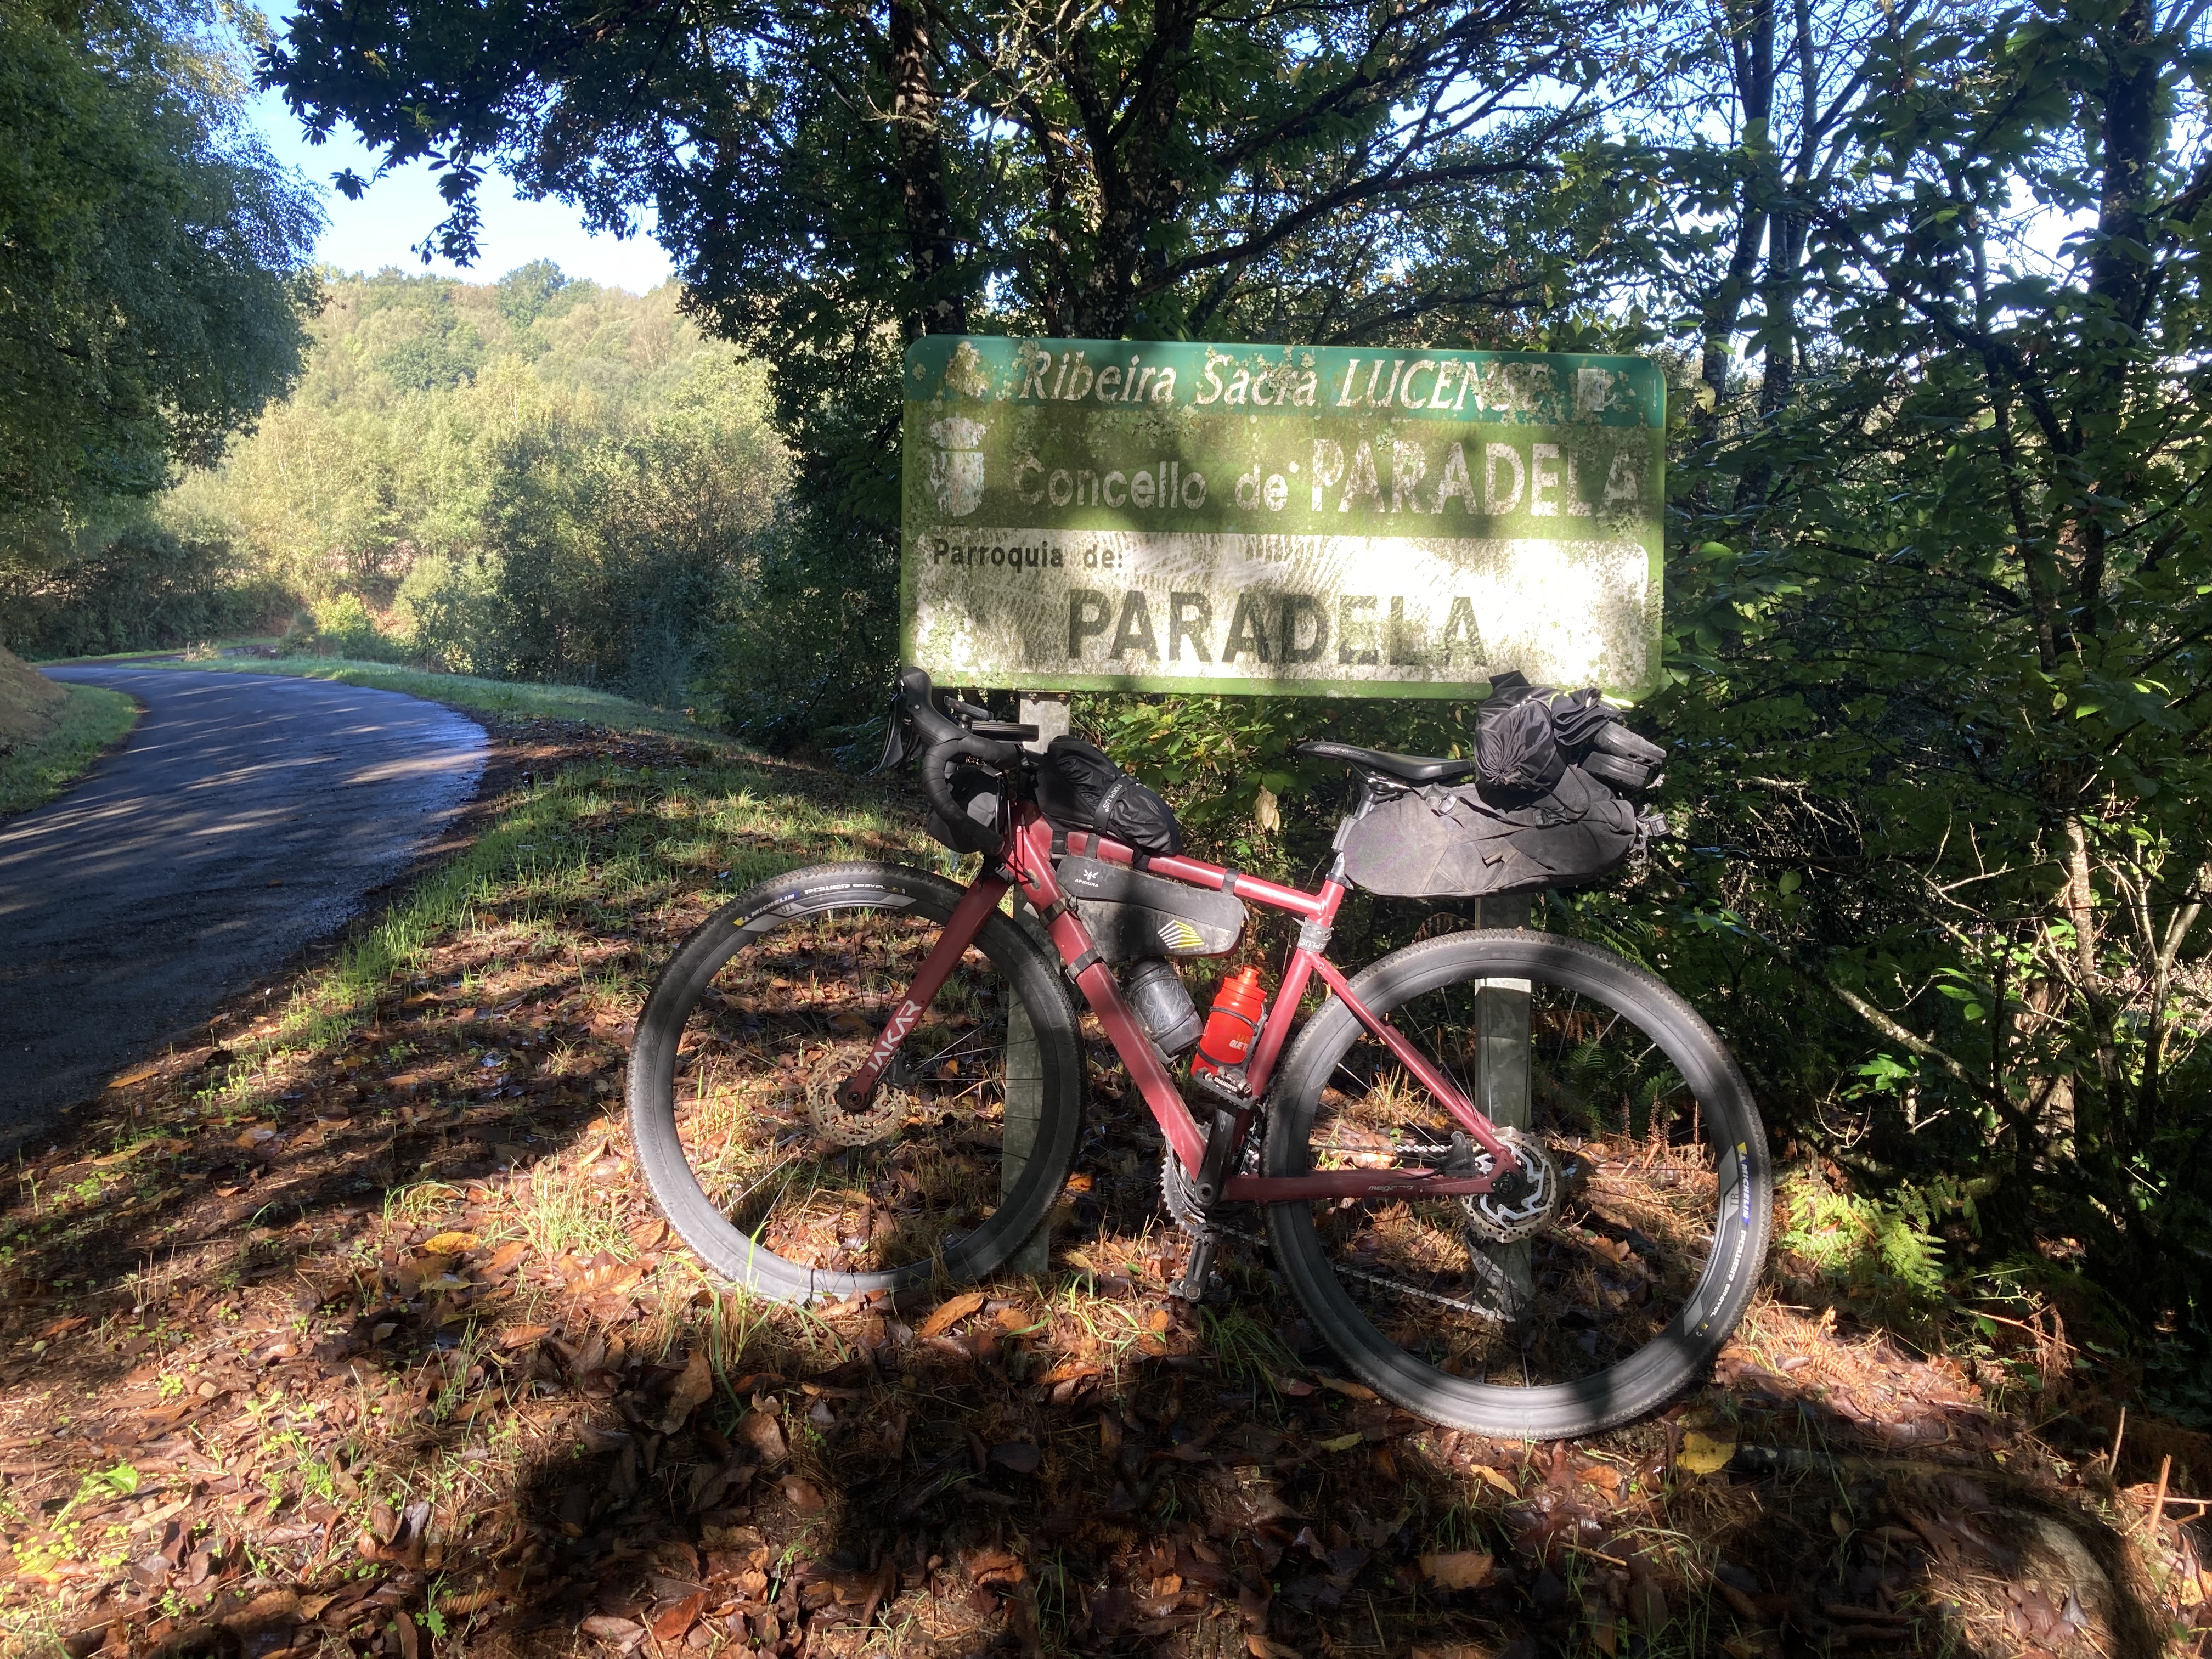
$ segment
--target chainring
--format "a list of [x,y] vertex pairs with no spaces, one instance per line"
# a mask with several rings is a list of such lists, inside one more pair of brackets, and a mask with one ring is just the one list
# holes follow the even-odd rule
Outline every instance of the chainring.
[[[1194,1237],[1212,1236],[1220,1230],[1198,1201],[1192,1181],[1171,1146],[1164,1149],[1160,1180],[1162,1200],[1170,1218],[1181,1231]],[[1256,1168],[1260,1145],[1264,1134],[1265,1115],[1256,1114],[1248,1128],[1245,1141],[1231,1163],[1227,1174],[1242,1173]]]
[[1171,1146],[1164,1152],[1160,1179],[1163,1203],[1169,1215],[1179,1229],[1193,1237],[1205,1237],[1213,1230],[1205,1210],[1199,1205],[1192,1182]]

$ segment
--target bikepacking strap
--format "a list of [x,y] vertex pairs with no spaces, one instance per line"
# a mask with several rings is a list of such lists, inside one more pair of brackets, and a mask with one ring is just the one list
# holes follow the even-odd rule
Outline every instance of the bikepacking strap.
[[[1071,851],[1077,856],[1097,857],[1099,842],[1105,838],[1096,833],[1071,832],[1065,829],[1054,826],[1051,838],[1050,856],[1056,861],[1068,856]],[[1140,872],[1149,870],[1153,860],[1153,855],[1133,848],[1130,863],[1132,867]]]

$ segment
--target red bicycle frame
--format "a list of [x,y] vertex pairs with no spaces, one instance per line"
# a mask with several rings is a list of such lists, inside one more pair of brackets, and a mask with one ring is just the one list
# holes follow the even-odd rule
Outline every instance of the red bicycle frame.
[[[1519,1164],[1487,1116],[1401,1033],[1361,1003],[1340,970],[1322,953],[1346,887],[1332,878],[1312,894],[1194,859],[1152,855],[1141,866],[1147,873],[1199,888],[1218,890],[1297,915],[1306,922],[1244,1069],[1250,1097],[1237,1109],[1235,1146],[1242,1146],[1254,1107],[1265,1097],[1301,1000],[1316,976],[1490,1155],[1492,1167],[1479,1175],[1455,1176],[1425,1170],[1329,1170],[1291,1177],[1231,1174],[1220,1192],[1224,1200],[1273,1202],[1336,1198],[1452,1197],[1484,1194]],[[863,1065],[838,1091],[847,1106],[865,1105],[896,1051],[1010,887],[1016,887],[1047,924],[1052,941],[1186,1171],[1195,1179],[1204,1160],[1207,1139],[1151,1040],[1138,1025],[1073,902],[1064,902],[1052,860],[1053,828],[1029,802],[1012,808],[1012,829],[999,861],[988,863],[963,897]],[[1138,865],[1135,849],[1096,833],[1069,832],[1066,850],[1121,866]]]

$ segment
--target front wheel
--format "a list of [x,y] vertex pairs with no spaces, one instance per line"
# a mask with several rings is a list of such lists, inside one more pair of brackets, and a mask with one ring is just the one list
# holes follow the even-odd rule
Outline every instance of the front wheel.
[[[1495,1125],[1514,1127],[1539,1176],[1534,1190],[1505,1206],[1458,1200],[1334,1200],[1269,1206],[1268,1231],[1278,1261],[1318,1329],[1358,1376],[1408,1410],[1449,1425],[1502,1437],[1552,1438],[1596,1431],[1658,1408],[1700,1375],[1738,1322],[1757,1284],[1771,1224],[1772,1172],[1763,1128],[1744,1080],[1717,1037],[1688,1004],[1650,974],[1602,950],[1560,936],[1505,930],[1450,934],[1419,943],[1374,963],[1351,982],[1357,999],[1411,1039]],[[1334,998],[1308,1024],[1284,1060],[1264,1152],[1265,1174],[1287,1176],[1315,1170],[1465,1167],[1470,1151],[1442,1108]]]
[[628,1075],[630,1121],[641,1169],[668,1219],[707,1265],[727,1279],[775,1300],[801,1301],[910,1290],[936,1277],[973,1279],[998,1267],[1033,1232],[1061,1189],[1080,1130],[1083,1074],[1074,1016],[1054,964],[1009,916],[991,914],[892,1059],[860,1145],[831,1097],[868,1054],[964,893],[956,884],[907,866],[864,863],[809,867],[762,884],[726,906],[687,937],[656,983],[640,1019]]

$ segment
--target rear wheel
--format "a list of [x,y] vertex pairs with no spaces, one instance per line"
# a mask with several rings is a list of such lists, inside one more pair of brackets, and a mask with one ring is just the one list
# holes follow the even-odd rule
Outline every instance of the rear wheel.
[[[1082,1073],[1073,1014],[1053,963],[1008,916],[994,913],[896,1054],[878,1095],[877,1137],[855,1146],[830,1093],[861,1065],[964,893],[957,884],[903,866],[854,864],[805,869],[757,887],[719,911],[684,941],[656,985],[641,1017],[629,1072],[630,1120],[642,1170],[671,1223],[708,1265],[734,1283],[780,1300],[801,1301],[908,1289],[936,1277],[969,1279],[996,1268],[1034,1230],[1061,1189],[1080,1129]],[[1006,1147],[1025,1152],[1018,1177],[1004,1176]]]
[[[1269,1206],[1267,1224],[1278,1260],[1316,1326],[1358,1376],[1409,1410],[1444,1424],[1497,1436],[1546,1438],[1590,1432],[1652,1411],[1698,1377],[1735,1325],[1755,1286],[1770,1228],[1772,1176],[1763,1128],[1744,1082],[1720,1041],[1687,1003],[1645,971],[1579,940],[1500,930],[1444,935],[1384,957],[1352,981],[1358,1000],[1397,1028],[1495,1122],[1516,1128],[1540,1180],[1533,1192],[1507,1206],[1451,1200],[1342,1200]],[[1334,998],[1304,1029],[1283,1063],[1263,1158],[1269,1176],[1328,1169],[1465,1166],[1471,1151],[1441,1105]]]

